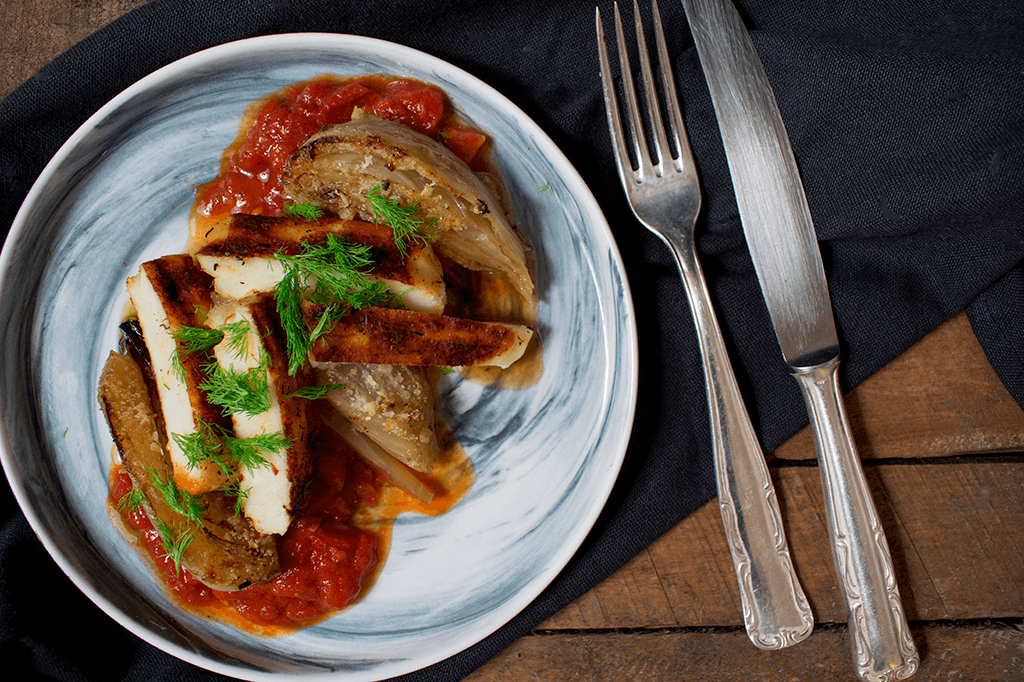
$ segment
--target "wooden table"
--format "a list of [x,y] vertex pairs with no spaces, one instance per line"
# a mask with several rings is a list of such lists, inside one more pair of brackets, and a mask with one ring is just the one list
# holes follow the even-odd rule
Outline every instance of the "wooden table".
[[[1024,414],[994,375],[962,312],[847,396],[847,405],[869,482],[888,537],[907,614],[923,665],[915,680],[1024,681],[1024,455]],[[771,455],[770,462],[795,565],[816,617],[816,630],[805,643],[777,652],[758,651],[744,633],[735,578],[714,499],[606,580],[470,676],[469,682],[517,682],[529,680],[664,681],[833,680],[852,679],[845,608],[836,584],[823,517],[822,495],[811,435],[805,429]],[[84,4],[55,0],[3,0],[0,15],[0,98],[61,52],[131,9],[144,4],[143,0],[96,0]]]

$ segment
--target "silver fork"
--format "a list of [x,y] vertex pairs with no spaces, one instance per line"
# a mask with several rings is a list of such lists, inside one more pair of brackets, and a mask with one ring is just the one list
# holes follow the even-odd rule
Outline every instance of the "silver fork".
[[672,251],[684,282],[698,335],[703,362],[710,417],[720,509],[738,581],[745,626],[751,641],[761,649],[778,649],[806,639],[813,627],[813,616],[793,568],[771,479],[734,376],[697,255],[693,231],[701,205],[699,181],[676,94],[656,0],[653,1],[654,29],[672,147],[663,122],[638,5],[635,0],[633,6],[643,86],[653,140],[654,159],[649,154],[617,3],[613,11],[624,95],[636,169],[632,165],[621,118],[599,8],[595,16],[605,105],[619,174],[632,209],[638,220],[663,240]]

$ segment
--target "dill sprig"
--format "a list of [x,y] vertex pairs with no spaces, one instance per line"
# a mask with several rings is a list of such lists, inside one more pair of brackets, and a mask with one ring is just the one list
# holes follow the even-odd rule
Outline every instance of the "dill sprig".
[[240,480],[224,487],[224,493],[235,499],[234,508],[235,517],[243,515],[243,500],[248,498],[251,488],[242,489]]
[[241,358],[247,355],[249,347],[249,339],[250,325],[248,319],[242,319],[235,322],[226,324],[219,328],[226,340],[228,349],[235,358]]
[[374,213],[375,222],[382,222],[392,228],[395,245],[403,256],[407,255],[408,246],[410,242],[427,243],[427,235],[432,234],[437,231],[430,229],[439,221],[438,216],[429,221],[421,220],[415,217],[420,205],[418,200],[407,206],[401,206],[396,199],[389,199],[379,194],[383,189],[383,185],[377,185],[366,194],[368,200]]
[[297,217],[312,220],[316,219],[324,215],[324,211],[312,203],[298,202],[286,204],[283,210],[283,215],[289,217]]
[[187,382],[187,374],[181,357],[196,352],[206,351],[220,342],[224,337],[224,333],[220,330],[203,327],[182,326],[169,333],[177,343],[171,360],[173,369],[183,383]]
[[204,516],[204,511],[198,497],[177,487],[171,475],[166,479],[162,478],[155,469],[150,468],[150,478],[155,488],[160,492],[168,506],[174,511],[194,523],[201,523]]
[[259,364],[243,372],[237,372],[233,368],[225,369],[216,363],[210,363],[205,369],[207,377],[198,387],[204,391],[210,404],[221,407],[225,415],[240,413],[254,416],[269,410],[271,406],[269,379],[267,374],[268,356],[261,348]]
[[294,439],[285,437],[281,431],[248,438],[236,438],[226,429],[218,425],[199,420],[196,432],[188,435],[171,434],[189,461],[189,469],[207,461],[211,461],[218,465],[224,474],[230,476],[233,472],[231,464],[251,470],[270,465],[263,456],[284,450],[292,446]]
[[[293,255],[278,253],[276,257],[284,265],[285,273],[274,289],[278,315],[285,332],[289,357],[288,373],[293,376],[304,361],[313,341],[333,327],[333,321],[350,311],[373,305],[380,305],[392,302],[396,297],[385,284],[370,277],[369,270],[373,264],[372,252],[369,246],[353,243],[330,232],[324,241],[314,244],[304,243],[300,253]],[[302,303],[304,297],[327,308],[311,333],[303,318]]]
[[208,423],[200,418],[196,426],[196,431],[190,434],[184,434],[172,433],[172,437],[187,458],[189,470],[209,461],[215,463],[221,470],[224,475],[230,476],[233,472],[229,462],[223,454],[223,429],[216,425]]
[[250,438],[240,439],[229,436],[225,437],[224,442],[225,450],[230,457],[241,466],[251,471],[269,465],[263,454],[272,454],[288,448],[294,443],[294,439],[285,437],[281,431],[270,434],[264,434]]
[[117,503],[117,507],[128,511],[129,512],[134,512],[140,508],[145,502],[145,496],[139,489],[133,486],[129,492],[123,495]]
[[345,384],[338,384],[316,385],[307,386],[299,389],[292,393],[282,396],[282,400],[295,397],[310,400],[317,400],[325,397],[327,393],[337,388],[343,388]]
[[220,342],[224,336],[224,332],[218,329],[212,329],[204,327],[181,326],[170,333],[173,339],[180,342],[179,348],[186,354],[207,350]]
[[192,533],[187,530],[183,532],[176,532],[163,521],[157,520],[155,524],[157,529],[161,536],[162,544],[166,555],[174,564],[176,573],[180,574],[181,570],[181,562],[185,551],[193,539]]
[[275,285],[274,292],[277,312],[284,332],[289,359],[288,373],[293,376],[304,362],[312,343],[303,315],[301,304],[304,290],[303,277],[297,268],[287,268],[281,280]]

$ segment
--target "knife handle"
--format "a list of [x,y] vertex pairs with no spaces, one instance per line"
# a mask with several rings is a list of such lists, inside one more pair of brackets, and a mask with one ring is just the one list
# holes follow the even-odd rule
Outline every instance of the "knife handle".
[[670,235],[665,240],[675,257],[686,287],[699,339],[706,382],[720,509],[738,581],[746,630],[754,645],[762,649],[780,649],[805,639],[813,630],[813,616],[792,565],[776,497],[762,451],[752,426],[734,375],[690,234]]
[[848,610],[848,620],[855,665],[860,678],[869,682],[887,682],[906,679],[915,673],[919,666],[919,656],[912,639],[902,606],[888,545],[856,451],[837,376],[839,360],[836,358],[821,365],[794,371],[807,405],[815,440],[834,561]]

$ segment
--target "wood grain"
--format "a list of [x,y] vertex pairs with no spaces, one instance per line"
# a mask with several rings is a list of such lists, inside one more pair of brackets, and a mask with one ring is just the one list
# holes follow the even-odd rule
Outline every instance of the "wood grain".
[[[547,633],[524,637],[467,678],[467,682],[556,682],[583,680],[590,682],[746,682],[764,680],[791,682],[831,682],[854,679],[846,627],[840,626],[815,633],[810,639],[790,648],[772,652],[756,651],[742,631],[720,632],[685,632],[667,631],[573,634]],[[912,635],[924,659],[912,682],[1018,682],[1024,678],[1024,633],[1016,626],[998,623],[946,625],[941,624],[912,627]]]
[[[1024,461],[1019,455],[999,454],[1019,448],[1024,437],[1024,414],[989,367],[964,315],[960,313],[846,397],[869,484],[889,540],[905,606],[925,662],[916,680],[1024,680],[1021,633],[1024,599]],[[794,564],[815,614],[817,631],[805,643],[784,652],[764,653],[752,648],[743,631],[739,600],[716,500],[689,517],[619,571],[537,628],[548,636],[523,639],[469,679],[475,682],[503,679],[567,679],[570,670],[588,679],[640,679],[677,680],[820,679],[852,679],[845,627],[846,610],[836,585],[823,514],[822,492],[810,433],[806,429],[774,453],[771,472],[779,497]],[[1010,625],[977,626],[991,618],[1005,618]],[[694,650],[698,662],[687,661],[687,650]],[[665,629],[665,633],[651,636],[650,629]]]
[[81,40],[131,10],[146,4],[146,0],[97,0],[69,2],[65,0],[4,0],[0,5],[0,98],[4,97],[54,58]]
[[[861,458],[937,457],[969,453],[1024,450],[1024,413],[999,380],[972,331],[966,316],[962,311],[846,396],[846,405]],[[772,454],[780,459],[815,459],[813,437],[809,428],[805,428]]]
[[[1024,463],[1015,459],[1007,462],[966,462],[912,465],[897,464],[866,466],[866,474],[889,541],[908,618],[912,621],[1024,617]],[[540,625],[541,630],[743,626],[738,590],[715,500],[688,518],[594,589]],[[847,610],[836,584],[823,513],[822,490],[816,466],[772,468],[794,564],[818,623],[845,623]]]

